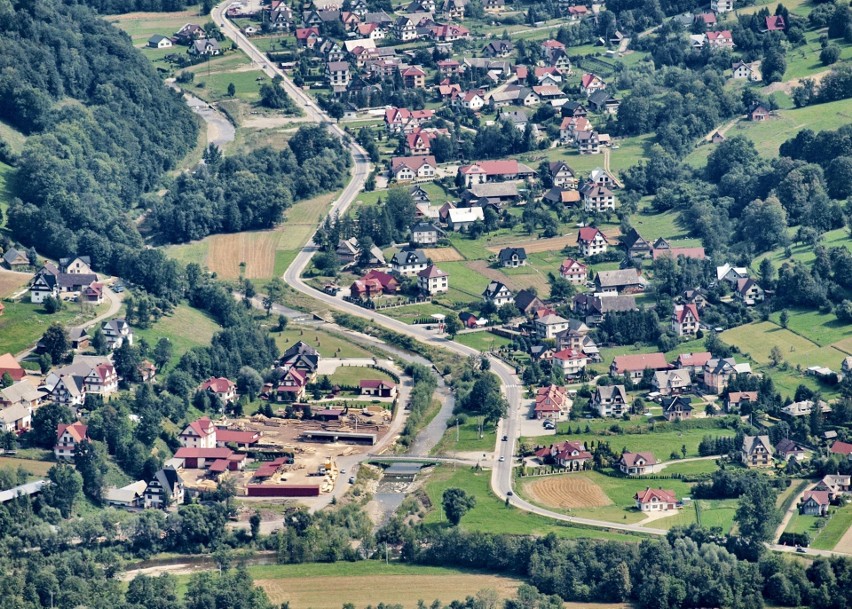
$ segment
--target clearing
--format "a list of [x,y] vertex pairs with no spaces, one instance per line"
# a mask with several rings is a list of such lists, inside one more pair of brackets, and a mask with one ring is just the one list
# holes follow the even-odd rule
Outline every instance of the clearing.
[[271,334],[274,338],[278,347],[282,353],[295,343],[302,340],[316,349],[323,358],[367,358],[372,357],[372,353],[361,347],[341,334],[323,331],[313,327],[300,326],[290,324],[284,332],[273,331]]
[[182,355],[194,347],[209,345],[213,336],[221,327],[205,313],[188,305],[182,304],[177,306],[171,315],[163,316],[148,328],[144,329],[134,328],[137,340],[144,338],[153,349],[157,342],[162,337],[169,339],[173,348],[173,355],[167,367],[174,365]]
[[353,386],[357,387],[362,379],[377,380],[384,380],[393,383],[397,382],[383,371],[363,366],[339,366],[329,378],[333,385],[348,386]]
[[465,260],[464,258],[454,247],[447,247],[443,248],[425,248],[422,250],[427,257],[436,263],[442,262],[457,261]]
[[32,275],[28,273],[23,273],[0,269],[0,298],[4,298],[8,297],[16,292],[26,285],[32,279]]
[[597,507],[611,505],[612,501],[607,496],[600,487],[586,477],[568,475],[545,477],[524,484],[524,491],[534,501],[546,505],[564,509]]
[[259,232],[244,232],[210,236],[209,249],[206,262],[209,269],[224,279],[236,279],[242,276],[251,279],[268,278],[273,276],[276,250],[281,236],[275,231],[261,231]]
[[5,469],[15,471],[19,468],[21,468],[35,476],[41,477],[46,476],[49,469],[56,463],[48,461],[7,457],[0,457],[0,469]]

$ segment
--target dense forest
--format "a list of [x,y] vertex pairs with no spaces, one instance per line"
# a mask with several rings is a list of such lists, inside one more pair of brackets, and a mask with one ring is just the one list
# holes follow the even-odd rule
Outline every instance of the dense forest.
[[138,11],[153,12],[168,12],[184,10],[189,6],[199,3],[195,0],[63,0],[69,4],[81,4],[92,8],[102,14],[118,14]]

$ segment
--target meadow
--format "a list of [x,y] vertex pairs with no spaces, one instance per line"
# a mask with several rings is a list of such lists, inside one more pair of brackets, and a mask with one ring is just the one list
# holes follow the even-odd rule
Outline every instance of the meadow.
[[271,332],[277,344],[282,353],[297,342],[302,341],[317,349],[321,356],[327,358],[335,357],[340,358],[367,358],[372,357],[372,353],[361,347],[344,336],[335,332],[326,332],[316,328],[290,324],[284,332]]
[[364,379],[377,380],[382,380],[395,383],[394,379],[385,372],[372,368],[361,366],[339,366],[329,378],[333,385],[352,386],[358,386],[360,380]]
[[797,533],[808,533],[811,539],[810,547],[825,550],[833,549],[852,525],[852,503],[840,508],[836,508],[828,520],[822,517],[802,515],[797,511],[790,520],[784,532]]
[[52,323],[59,323],[66,327],[75,326],[95,317],[108,309],[109,304],[105,303],[95,306],[88,304],[66,303],[62,310],[53,314],[48,314],[41,305],[33,304],[27,301],[6,302],[4,312],[0,319],[0,353],[8,352],[15,354],[34,345]]
[[221,327],[205,313],[186,304],[181,304],[176,307],[171,315],[161,317],[147,329],[133,328],[137,340],[145,339],[152,348],[160,338],[167,338],[172,345],[173,353],[167,368],[177,363],[181,356],[193,347],[209,345],[213,336]]

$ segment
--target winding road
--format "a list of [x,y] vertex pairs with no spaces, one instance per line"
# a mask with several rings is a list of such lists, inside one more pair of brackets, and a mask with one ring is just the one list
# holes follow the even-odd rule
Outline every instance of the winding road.
[[[499,377],[509,407],[507,416],[499,422],[497,437],[507,436],[507,441],[498,440],[495,452],[496,461],[492,470],[491,489],[500,498],[521,510],[562,522],[617,531],[657,536],[664,536],[668,531],[634,524],[617,523],[570,516],[533,505],[513,493],[513,468],[516,443],[520,434],[520,421],[527,407],[522,396],[523,386],[514,369],[499,359],[489,356],[492,371]],[[213,8],[212,16],[223,32],[227,36],[271,77],[282,77],[282,86],[311,121],[327,125],[347,143],[354,162],[351,179],[339,197],[329,207],[328,214],[343,214],[361,191],[371,168],[367,152],[355,142],[298,87],[231,23],[225,14],[225,3]],[[302,275],[318,248],[311,240],[297,255],[283,275],[286,284],[334,309],[368,320],[374,324],[451,352],[461,357],[482,356],[481,352],[450,340],[422,326],[409,325],[374,311],[367,310],[311,287],[302,280]],[[789,551],[793,549],[780,546],[769,546],[776,550]],[[832,554],[815,550],[814,554]]]

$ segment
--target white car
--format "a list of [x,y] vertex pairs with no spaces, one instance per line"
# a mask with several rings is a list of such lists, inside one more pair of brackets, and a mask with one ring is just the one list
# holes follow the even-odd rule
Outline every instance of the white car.
[[504,456],[500,456],[498,460],[500,462],[505,462],[505,458]]

